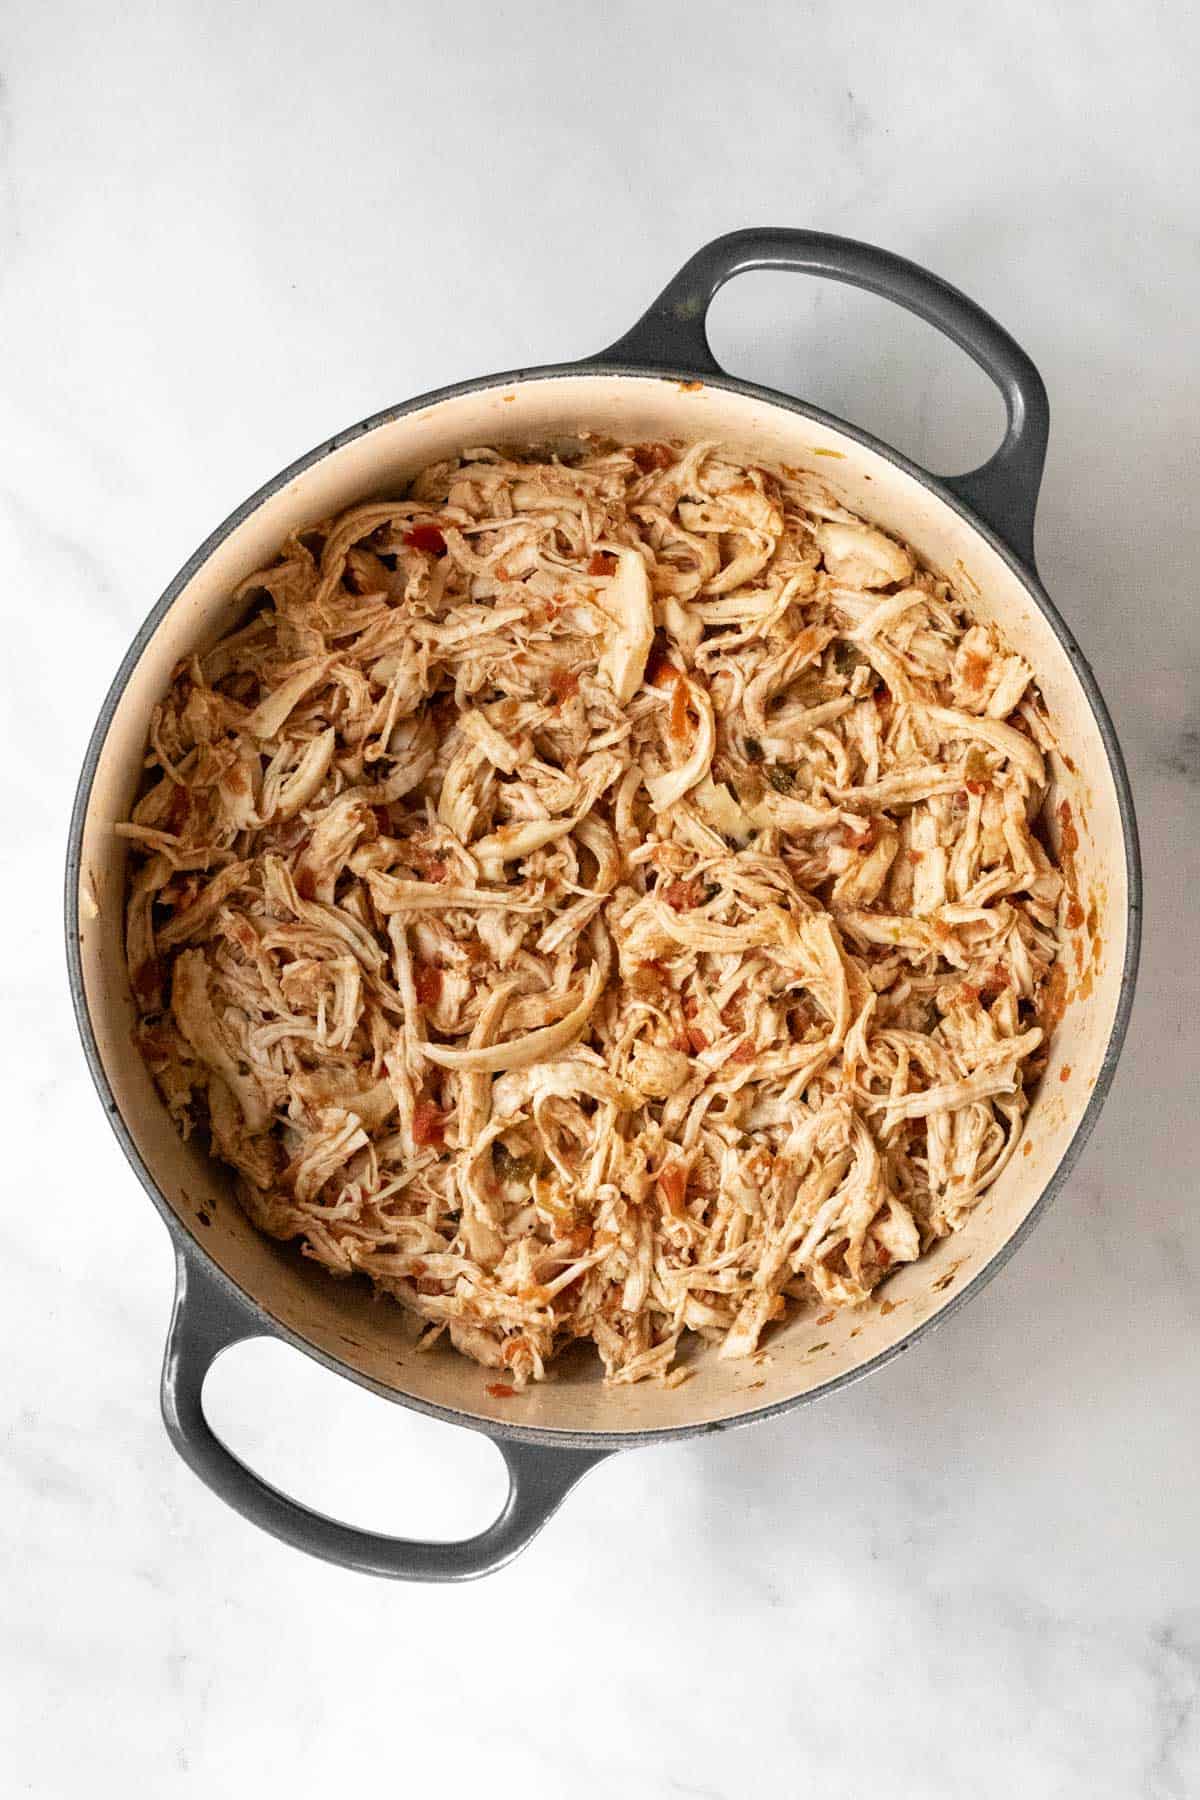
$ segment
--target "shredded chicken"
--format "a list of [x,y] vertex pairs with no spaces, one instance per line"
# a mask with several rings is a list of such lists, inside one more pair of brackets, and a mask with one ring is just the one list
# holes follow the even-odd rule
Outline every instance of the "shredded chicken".
[[1053,1011],[1047,996],[1067,896],[1039,823],[1047,792],[1045,719],[1030,669],[903,545],[845,511],[812,476],[742,465],[717,445],[585,445],[569,454],[474,449],[422,472],[403,499],[368,504],[296,537],[239,591],[245,624],[179,669],[150,726],[149,782],[123,832],[133,851],[126,940],[142,1051],[180,1128],[204,1130],[254,1223],[341,1274],[363,1273],[465,1353],[522,1387],[573,1339],[592,1341],[612,1382],[670,1378],[687,1333],[740,1357],[757,1351],[765,1328],[806,1305],[851,1306],[962,1223],[1017,1144]]

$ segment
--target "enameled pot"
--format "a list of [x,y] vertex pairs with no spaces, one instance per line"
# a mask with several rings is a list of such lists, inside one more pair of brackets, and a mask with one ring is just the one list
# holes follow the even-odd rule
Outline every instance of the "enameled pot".
[[[1029,1233],[1079,1155],[1112,1078],[1131,1003],[1139,940],[1140,874],[1131,794],[1109,716],[1082,651],[1037,580],[1032,527],[1049,426],[1045,387],[1028,357],[979,307],[931,274],[878,248],[799,230],[753,229],[719,239],[694,256],[635,327],[606,352],[577,363],[487,376],[393,406],[321,445],[270,481],[212,534],[172,581],[130,648],[106,699],[87,751],[71,823],[66,885],[66,927],[71,986],[86,1057],[118,1138],[177,1248],[177,1289],[162,1375],[163,1416],[177,1450],[210,1487],[246,1516],[291,1544],[349,1567],[400,1578],[451,1579],[492,1571],[524,1547],[588,1468],[616,1450],[764,1418],[836,1390],[898,1354],[982,1287]],[[341,1282],[251,1227],[233,1199],[226,1171],[178,1135],[130,1039],[135,1016],[122,947],[125,848],[112,829],[128,813],[139,784],[150,709],[182,656],[209,646],[237,622],[229,595],[293,533],[366,498],[392,495],[422,466],[472,444],[570,439],[583,429],[624,442],[666,437],[719,440],[749,458],[813,470],[851,508],[911,543],[1035,668],[1063,753],[1052,757],[1054,817],[1078,837],[1073,870],[1083,921],[1064,944],[1069,999],[1017,1154],[959,1232],[889,1281],[876,1301],[821,1324],[800,1316],[772,1339],[768,1361],[737,1363],[698,1353],[692,1378],[676,1388],[603,1386],[596,1358],[575,1351],[551,1379],[512,1399],[489,1395],[487,1372],[448,1348],[415,1354],[401,1309],[374,1301],[366,1282]],[[483,1533],[461,1542],[424,1543],[357,1530],[314,1513],[265,1483],[216,1439],[202,1412],[203,1377],[223,1348],[254,1335],[275,1335],[386,1398],[493,1437],[508,1463],[511,1487],[502,1513]],[[954,480],[938,480],[865,433],[791,398],[728,377],[710,353],[704,323],[713,296],[732,275],[764,267],[824,276],[885,295],[936,325],[976,359],[1004,394],[1008,423],[1003,445],[985,466]]]

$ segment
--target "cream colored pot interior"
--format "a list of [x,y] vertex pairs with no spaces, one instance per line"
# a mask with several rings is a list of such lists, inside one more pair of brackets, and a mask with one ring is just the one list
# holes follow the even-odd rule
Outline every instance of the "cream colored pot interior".
[[[269,498],[221,543],[184,589],[148,644],[117,706],[97,767],[82,843],[79,925],[86,1000],[117,1107],[150,1174],[183,1226],[238,1287],[323,1356],[395,1393],[485,1419],[554,1430],[620,1432],[691,1426],[778,1404],[845,1374],[879,1355],[943,1308],[1003,1249],[1051,1180],[1097,1081],[1118,1003],[1126,932],[1126,873],[1118,802],[1099,731],[1065,651],[1018,578],[979,535],[916,479],[839,431],[751,396],[650,377],[575,374],[474,391],[382,424],[320,460]],[[1064,753],[1055,762],[1055,808],[1067,800],[1080,843],[1074,858],[1076,890],[1085,921],[1064,946],[1071,995],[1020,1151],[978,1206],[965,1230],[887,1283],[870,1305],[823,1320],[799,1317],[750,1362],[722,1362],[703,1348],[692,1351],[692,1378],[677,1388],[603,1386],[595,1358],[578,1348],[549,1381],[515,1398],[492,1398],[486,1388],[495,1377],[447,1349],[415,1354],[405,1314],[355,1281],[341,1282],[251,1229],[234,1202],[226,1173],[177,1135],[130,1040],[134,1016],[121,946],[125,851],[111,828],[127,813],[138,786],[149,712],[179,658],[214,641],[236,622],[228,597],[240,579],[270,559],[287,533],[370,497],[392,494],[421,466],[469,444],[542,441],[586,430],[626,441],[665,436],[722,440],[755,461],[776,460],[815,471],[848,506],[908,540],[932,568],[952,579],[982,618],[995,621],[1036,670]]]

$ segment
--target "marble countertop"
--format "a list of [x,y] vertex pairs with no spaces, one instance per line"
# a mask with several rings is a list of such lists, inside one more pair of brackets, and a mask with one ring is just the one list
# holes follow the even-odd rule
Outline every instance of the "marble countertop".
[[[4,983],[0,1510],[9,1551],[0,1616],[0,1791],[37,1797],[322,1794],[395,1781],[449,1794],[739,1797],[768,1784],[795,1795],[1174,1800],[1200,1791],[1198,1336],[1200,608],[1197,603],[1197,22],[1183,5],[995,8],[579,4],[518,7],[264,4],[238,11],[183,0],[92,6],[11,7],[0,29],[0,548],[8,635],[1,667]],[[1140,999],[1112,1099],[1066,1193],[1004,1274],[930,1340],[835,1400],[741,1433],[613,1458],[584,1482],[528,1554],[499,1577],[457,1589],[394,1588],[308,1561],[243,1524],[177,1462],[158,1421],[156,1381],[172,1286],[170,1244],[113,1141],[85,1073],[67,1003],[57,899],[68,802],[97,705],[134,630],[175,568],[230,507],[299,451],[393,399],[477,372],[574,356],[614,339],[690,251],[717,232],[752,222],[810,225],[879,241],[930,265],[995,311],[1043,368],[1055,419],[1037,543],[1044,576],[1108,694],[1136,789],[1149,883]],[[497,1456],[485,1443],[387,1406],[277,1346],[233,1352],[209,1383],[212,1417],[246,1458],[317,1505],[389,1530],[470,1529],[501,1491]],[[734,283],[714,309],[713,340],[731,369],[796,390],[942,468],[964,467],[998,435],[996,398],[954,351],[880,302],[785,277]]]

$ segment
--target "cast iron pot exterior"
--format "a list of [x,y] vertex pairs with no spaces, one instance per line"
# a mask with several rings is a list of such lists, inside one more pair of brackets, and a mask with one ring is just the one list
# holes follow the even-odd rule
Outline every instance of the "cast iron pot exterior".
[[[1030,359],[986,313],[938,278],[889,252],[825,234],[753,228],[714,241],[689,261],[636,326],[608,350],[583,362],[490,376],[421,396],[356,425],[280,473],[216,530],[168,587],[123,661],[92,734],[73,809],[66,876],[66,936],[71,989],[86,1058],[118,1139],[176,1245],[177,1286],[162,1375],[162,1410],[173,1444],[196,1473],[244,1516],[299,1548],[347,1567],[398,1578],[448,1581],[496,1570],[530,1541],[583,1473],[617,1449],[770,1417],[879,1368],[984,1286],[1034,1226],[1080,1154],[1113,1077],[1132,1002],[1140,935],[1141,879],[1132,798],[1112,723],[1083,654],[1042,589],[1033,564],[1033,522],[1048,433],[1046,390]],[[551,431],[624,426],[630,436],[726,436],[765,458],[802,439],[801,459],[855,507],[910,540],[934,567],[957,578],[1032,658],[1069,751],[1055,770],[1081,827],[1080,880],[1091,900],[1086,930],[1075,947],[1076,989],[1027,1127],[1028,1166],[1014,1175],[999,1213],[989,1191],[966,1229],[893,1278],[865,1326],[839,1316],[823,1342],[790,1327],[767,1363],[742,1369],[701,1358],[695,1381],[671,1392],[600,1388],[593,1370],[578,1370],[513,1404],[486,1398],[487,1373],[464,1362],[387,1355],[402,1316],[301,1267],[294,1253],[259,1237],[215,1188],[223,1179],[195,1148],[185,1151],[127,1040],[132,1010],[118,932],[125,853],[110,831],[135,789],[134,747],[149,709],[129,685],[155,698],[171,655],[162,633],[221,635],[233,617],[219,617],[220,561],[249,535],[242,561],[257,567],[299,518],[312,523],[312,492],[339,455],[360,457],[367,484],[395,491],[399,464],[428,461],[428,433],[450,433],[449,444],[488,440],[464,422],[486,402],[491,436],[515,442]],[[202,1406],[203,1379],[215,1358],[236,1341],[274,1335],[387,1398],[491,1436],[508,1463],[510,1490],[502,1513],[482,1534],[453,1544],[400,1539],[345,1526],[296,1503],[243,1465],[210,1430]],[[813,274],[859,286],[894,300],[941,329],[982,366],[1004,395],[1008,424],[1001,448],[980,470],[941,482],[860,430],[774,391],[730,379],[711,356],[704,322],[714,294],[734,274],[768,267]],[[370,465],[374,436],[402,445],[385,468]],[[186,610],[210,574],[217,583],[193,621]],[[423,431],[425,449],[403,448]]]

